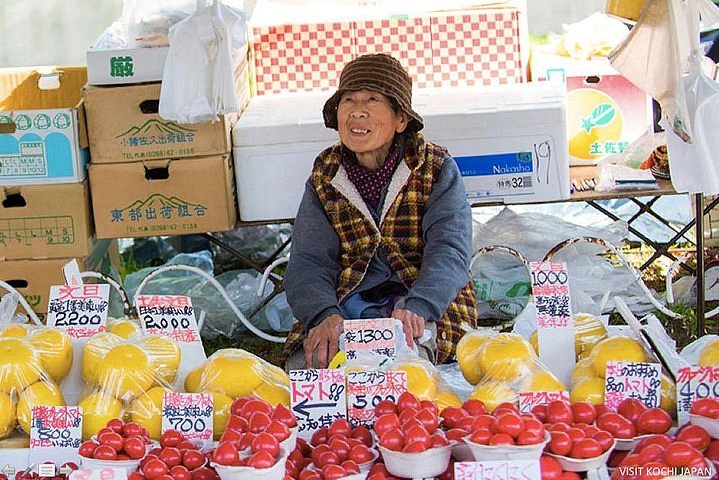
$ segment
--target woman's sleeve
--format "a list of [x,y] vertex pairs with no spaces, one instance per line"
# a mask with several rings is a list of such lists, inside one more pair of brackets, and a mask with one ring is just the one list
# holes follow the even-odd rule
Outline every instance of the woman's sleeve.
[[405,308],[421,316],[427,321],[436,321],[441,318],[452,300],[454,300],[459,292],[469,281],[469,265],[472,253],[472,226],[471,209],[467,201],[464,187],[461,175],[454,159],[448,156],[445,161],[426,204],[422,223],[424,246],[423,261],[418,278],[405,299]]
[[289,263],[284,278],[284,286],[294,317],[308,329],[312,327],[331,314],[340,313],[336,293],[336,285],[339,268],[337,261],[339,253],[339,240],[328,219],[312,184],[308,180],[294,225]]

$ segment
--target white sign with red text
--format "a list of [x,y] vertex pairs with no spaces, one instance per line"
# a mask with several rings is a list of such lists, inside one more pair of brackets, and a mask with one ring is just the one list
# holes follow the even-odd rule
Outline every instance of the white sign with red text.
[[127,480],[128,476],[125,468],[114,468],[104,467],[106,468],[94,469],[81,469],[73,471],[69,476],[69,480]]
[[80,463],[80,457],[78,451],[79,447],[82,442],[82,408],[75,406],[37,406],[32,406],[31,417],[31,425],[29,449],[29,461],[38,465],[44,462],[51,461],[58,465],[68,462]]
[[309,439],[315,431],[324,426],[329,426],[336,418],[346,418],[347,405],[345,379],[344,371],[340,369],[320,369],[316,370],[293,370],[289,371],[290,381],[290,396],[292,409],[297,419],[298,425],[298,435],[305,439]]
[[457,462],[454,466],[454,476],[455,480],[541,480],[541,474],[539,460],[507,460],[504,461]]
[[214,407],[212,394],[198,393],[184,393],[170,392],[163,395],[162,416],[162,432],[171,429],[180,431],[189,440],[200,440],[207,443],[211,443],[213,439],[213,415]]
[[51,286],[48,307],[47,325],[63,329],[72,338],[85,339],[95,334],[106,330],[106,326],[109,304],[109,294],[110,284],[83,284],[79,285],[71,285]]
[[407,390],[407,373],[403,371],[390,371],[370,370],[368,371],[354,371],[346,372],[347,384],[347,414],[348,420],[353,427],[364,425],[371,427],[376,419],[374,408],[380,401],[389,400],[395,404],[400,395]]
[[395,319],[391,318],[379,318],[372,319],[345,320],[343,324],[345,349],[348,362],[357,359],[362,352],[372,352],[393,359],[396,353]]
[[649,408],[659,407],[661,402],[661,365],[657,363],[611,361],[606,363],[605,382],[605,404],[611,411],[616,411],[623,400],[629,398],[636,398]]
[[528,392],[519,392],[519,407],[520,413],[530,413],[535,406],[542,405],[546,405],[552,401],[559,400],[570,404],[570,397],[568,391],[528,391]]
[[689,420],[689,415],[693,402],[698,399],[707,398],[719,398],[719,367],[703,366],[705,367],[686,367],[678,369],[676,381],[678,422],[680,426],[686,424]]

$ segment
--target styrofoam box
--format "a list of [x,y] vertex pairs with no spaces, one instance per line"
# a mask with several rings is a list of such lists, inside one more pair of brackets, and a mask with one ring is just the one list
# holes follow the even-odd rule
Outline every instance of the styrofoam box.
[[[566,136],[566,96],[563,86],[548,82],[486,88],[417,90],[414,94],[413,107],[423,116],[425,123],[424,134],[426,139],[447,148],[458,164],[463,176],[469,202],[518,203],[562,200],[569,198],[569,164]],[[325,128],[322,118],[322,106],[331,93],[329,92],[254,97],[233,130],[233,152],[235,161],[240,219],[244,221],[268,221],[294,218],[314,160],[318,153],[338,139],[336,131]]]

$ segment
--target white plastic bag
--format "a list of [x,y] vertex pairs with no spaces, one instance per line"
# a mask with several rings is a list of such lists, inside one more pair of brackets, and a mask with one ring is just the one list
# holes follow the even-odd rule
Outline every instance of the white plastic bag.
[[227,6],[216,0],[209,6],[204,6],[204,0],[198,0],[198,9],[194,14],[178,23],[170,31],[170,47],[164,69],[159,108],[160,117],[184,124],[200,123],[218,121],[218,115],[237,112],[238,104],[235,92],[233,71],[234,53],[240,51],[247,43],[247,35],[244,14]]

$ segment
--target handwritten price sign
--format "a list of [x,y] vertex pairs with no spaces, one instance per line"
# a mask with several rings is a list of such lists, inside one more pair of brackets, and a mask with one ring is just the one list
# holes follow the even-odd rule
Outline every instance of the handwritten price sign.
[[336,418],[346,418],[347,403],[346,398],[345,376],[343,370],[331,369],[321,369],[317,370],[290,370],[290,392],[292,409],[298,420],[298,435],[308,440],[314,432],[324,426],[329,426]]
[[62,459],[59,464],[69,461],[79,461],[78,449],[82,441],[82,408],[74,406],[33,406],[31,411],[30,452],[30,461],[40,463],[47,460]]
[[391,318],[375,319],[345,320],[344,325],[345,351],[348,360],[356,359],[359,353],[371,351],[387,357],[394,358],[396,351],[395,320]]
[[180,431],[188,440],[201,440],[207,442],[213,441],[213,399],[211,394],[191,393],[180,393],[172,392],[164,394],[162,410],[162,432],[171,429]]
[[528,392],[519,392],[519,407],[520,413],[530,413],[535,406],[542,405],[546,405],[552,401],[559,400],[570,404],[570,397],[568,391],[555,391],[551,392],[545,391],[528,391]]
[[364,371],[360,372],[347,372],[347,398],[348,406],[347,410],[349,423],[354,427],[361,425],[373,426],[375,420],[374,407],[383,400],[389,400],[394,404],[400,394],[407,391],[407,372],[387,371]]
[[470,462],[459,462],[455,463],[454,475],[455,480],[541,480],[541,474],[539,460],[513,460],[511,461],[492,461]]
[[189,297],[185,296],[163,295],[141,295],[136,298],[136,307],[143,332],[147,334],[160,334],[172,337],[179,343],[195,343],[200,341],[194,310]]
[[69,480],[128,480],[127,471],[123,468],[103,468],[99,469],[81,469],[73,471],[69,476]]
[[88,284],[84,285],[72,285],[52,286],[50,290],[50,297],[48,307],[47,325],[64,329],[71,338],[87,338],[99,332],[105,331],[109,304],[109,292],[110,286],[106,284]]
[[616,411],[623,400],[629,398],[636,398],[649,408],[659,407],[661,402],[661,366],[657,363],[633,362],[623,362],[611,361],[606,364],[605,389],[605,404],[609,409]]
[[719,398],[719,367],[685,367],[678,370],[676,381],[677,395],[677,403],[678,419],[680,426],[689,421],[689,412],[694,401],[703,398]]

